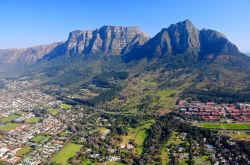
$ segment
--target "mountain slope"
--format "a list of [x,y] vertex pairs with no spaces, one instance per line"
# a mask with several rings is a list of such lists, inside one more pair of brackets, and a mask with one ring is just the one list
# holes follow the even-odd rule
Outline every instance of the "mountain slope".
[[188,20],[174,24],[171,25],[167,28],[162,29],[156,36],[152,38],[142,46],[135,50],[129,53],[123,57],[126,61],[129,61],[139,59],[146,57],[146,58],[159,57],[167,55],[175,55],[185,54],[196,55],[200,57],[206,57],[210,55],[223,54],[230,54],[228,55],[236,54],[240,54],[238,48],[233,44],[222,34],[216,31],[212,30],[206,30],[204,29],[200,31]]
[[[30,77],[40,78],[46,81],[42,85],[47,92],[51,92],[61,98],[66,98],[74,102],[77,100],[88,105],[100,106],[111,111],[121,111],[135,113],[165,113],[172,109],[179,98],[185,98],[223,102],[250,101],[250,58],[240,52],[236,46],[232,43],[222,34],[213,30],[199,30],[188,20],[171,25],[167,28],[164,28],[155,36],[150,39],[142,32],[134,27],[105,26],[99,29],[91,31],[75,31],[70,34],[67,41],[55,47],[48,53],[42,56],[37,62],[32,65],[27,67],[24,73]],[[90,92],[92,94],[81,93],[82,89]]]
[[55,43],[46,45],[42,45],[28,48],[24,49],[0,49],[0,66],[5,65],[19,65],[23,64],[25,65],[35,63],[40,59],[46,54],[53,50],[56,47],[61,44],[63,43],[59,42],[57,43]]
[[100,54],[104,56],[125,54],[135,47],[144,44],[148,39],[147,35],[140,31],[138,27],[132,27],[110,26],[104,26],[98,29],[83,31],[79,30],[71,32],[67,40],[68,41],[55,43],[47,45],[42,45],[34,47],[23,49],[10,49],[0,50],[0,66],[9,65],[15,66],[22,65],[28,65],[37,63],[40,60],[44,59],[46,60],[55,58],[66,54],[71,56],[79,54],[87,55],[92,54]]
[[91,55],[91,54],[104,56],[117,55],[125,54],[135,47],[144,44],[148,39],[148,37],[136,27],[132,27],[110,26],[104,26],[96,30],[80,31],[81,30],[70,32],[68,39],[62,46],[60,46],[50,53],[44,56],[44,59],[50,59],[55,58],[58,56],[67,54],[71,56],[76,55]]

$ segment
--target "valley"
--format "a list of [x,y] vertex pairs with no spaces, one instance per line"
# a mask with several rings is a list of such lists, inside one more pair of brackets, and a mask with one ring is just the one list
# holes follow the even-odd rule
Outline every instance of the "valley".
[[195,27],[190,20],[184,20],[161,30],[158,34],[151,38],[137,27],[105,26],[92,30],[78,30],[70,33],[67,40],[49,45],[35,47],[19,50],[0,50],[1,67],[0,96],[0,164],[21,164],[25,165],[48,164],[180,164],[250,164],[250,148],[250,58],[240,52],[236,45],[232,43],[222,34],[216,31],[204,29],[200,30]]
[[[227,142],[231,145],[243,145],[243,142],[248,142],[250,137],[249,124],[234,122],[235,126],[227,127],[225,123],[217,124],[206,119],[197,122],[197,119],[185,116],[181,117],[183,112],[178,112],[163,114],[161,109],[157,114],[150,111],[140,112],[138,110],[128,111],[124,109],[120,111],[105,109],[101,106],[97,107],[93,107],[82,102],[82,104],[74,104],[75,97],[68,95],[67,103],[58,99],[58,96],[45,94],[36,82],[24,80],[14,81],[5,81],[5,88],[1,89],[5,96],[9,97],[13,103],[22,101],[25,102],[29,101],[31,106],[17,106],[17,108],[11,107],[11,111],[6,111],[9,107],[2,104],[1,123],[0,129],[1,133],[1,153],[0,157],[1,161],[13,164],[20,162],[24,164],[32,163],[37,164],[48,162],[58,164],[95,164],[102,163],[125,164],[140,161],[155,163],[159,160],[164,164],[174,163],[187,164],[191,162],[203,164],[210,164],[213,162],[230,161],[229,157],[217,157],[223,152],[227,152],[227,149],[221,150],[222,146],[226,147],[226,144],[220,144],[220,149],[216,148],[217,143],[212,140],[203,140],[212,137],[209,135],[204,135],[205,132],[212,133],[218,137],[228,138]],[[167,106],[177,109],[188,105],[184,100],[180,100],[178,105],[175,98],[174,104],[169,104],[173,99],[171,95],[178,91],[178,87],[174,90],[166,89],[155,93],[159,98],[158,103],[165,108],[163,103],[167,102]],[[155,147],[155,152],[159,152],[158,158],[152,158],[147,147],[161,144],[159,150]],[[194,109],[196,107],[208,106],[220,107],[214,103],[203,104],[198,102],[194,102],[188,106]],[[156,83],[150,82],[147,77],[147,80],[136,80],[146,86],[155,89]],[[90,87],[85,88],[81,94],[81,98],[89,98]],[[245,162],[249,161],[242,148],[243,155],[237,157],[239,160]],[[185,129],[195,129],[202,139],[197,139],[192,132]],[[155,144],[151,142],[152,138],[160,142]],[[248,108],[244,103],[240,106]],[[157,134],[151,132],[158,130]],[[38,101],[43,100],[43,105]],[[195,124],[189,124],[190,120]],[[152,105],[156,104],[153,99]],[[228,106],[233,108],[234,104]],[[211,127],[214,131],[210,132]],[[110,103],[104,106],[110,106]],[[16,91],[20,91],[17,95]],[[163,130],[162,134],[158,134]],[[180,125],[187,125],[184,127]]]

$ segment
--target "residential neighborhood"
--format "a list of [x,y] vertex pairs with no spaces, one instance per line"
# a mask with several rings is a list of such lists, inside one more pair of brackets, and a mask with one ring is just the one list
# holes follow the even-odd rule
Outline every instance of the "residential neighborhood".
[[209,121],[218,121],[222,120],[222,119],[235,121],[240,122],[249,122],[250,120],[250,104],[246,103],[226,104],[219,104],[212,102],[208,102],[204,103],[197,101],[188,102],[185,100],[180,100],[178,105],[178,109],[183,113],[188,116],[190,116],[194,117],[198,119]]

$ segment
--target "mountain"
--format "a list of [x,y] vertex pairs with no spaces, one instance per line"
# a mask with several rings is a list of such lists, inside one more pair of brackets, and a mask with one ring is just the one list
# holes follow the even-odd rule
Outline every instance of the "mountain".
[[33,47],[25,49],[12,49],[0,50],[0,58],[1,62],[0,65],[24,65],[33,64],[40,60],[48,60],[53,59],[59,56],[67,55],[71,56],[78,55],[85,55],[83,56],[95,55],[110,56],[115,55],[122,56],[127,61],[129,61],[146,57],[150,58],[154,57],[160,57],[166,55],[172,55],[189,54],[196,55],[200,58],[209,57],[220,54],[240,54],[238,48],[233,44],[222,34],[216,31],[207,29],[199,30],[194,26],[190,20],[185,20],[185,21],[170,25],[168,28],[163,28],[157,35],[150,39],[144,32],[140,31],[138,27],[104,26],[94,30],[77,30],[70,33],[67,41]]
[[156,55],[157,57],[167,55],[191,54],[196,55],[200,57],[206,57],[210,55],[223,54],[240,54],[238,48],[233,44],[222,34],[216,31],[212,30],[208,30],[204,29],[199,31],[191,22],[190,20],[185,20],[185,21],[174,24],[171,25],[167,28],[162,29],[156,36],[152,38],[146,43],[142,46],[124,56],[124,59],[129,60],[139,59],[145,57],[151,58]]
[[80,30],[71,32],[66,42],[61,46],[61,45],[53,51],[44,57],[46,59],[50,59],[54,58],[58,56],[67,54],[72,56],[81,54],[82,55],[91,55],[91,54],[107,56],[114,55],[119,55],[124,54],[128,52],[135,47],[142,45],[149,39],[146,34],[140,31],[138,27],[132,27],[110,26],[104,26],[100,28],[95,30],[80,31]]
[[59,45],[63,43],[60,42],[50,44],[37,46],[28,48],[20,49],[0,49],[0,66],[7,65],[19,65],[23,64],[25,65],[35,63],[40,59],[46,54],[47,54]]
[[[30,48],[16,51],[12,50],[1,50],[0,53],[2,59],[1,67],[5,64],[14,65],[26,65],[25,70],[19,69],[14,72],[21,71],[30,77],[40,75],[47,76],[42,78],[47,81],[45,82],[46,89],[55,89],[53,85],[57,85],[69,89],[65,95],[70,95],[70,92],[77,92],[83,87],[95,93],[96,97],[85,98],[94,106],[99,102],[110,104],[120,109],[131,109],[135,110],[150,109],[168,109],[172,106],[178,98],[207,99],[205,100],[231,102],[235,101],[250,100],[250,58],[239,51],[236,45],[232,43],[221,33],[214,30],[204,29],[200,30],[195,27],[189,19],[172,25],[163,29],[151,39],[136,27],[106,26],[93,30],[79,30],[71,32],[66,41],[47,46],[40,46],[41,49]],[[161,93],[165,90],[171,90],[171,103],[166,100],[166,98],[161,99]],[[160,107],[162,101],[169,104]],[[61,93],[60,88],[55,88],[59,90],[56,94]],[[98,85],[98,89],[92,87]],[[101,86],[106,90],[99,89]]]
[[91,54],[101,54],[105,56],[125,54],[135,47],[144,44],[148,39],[147,35],[140,31],[138,27],[132,27],[110,26],[104,26],[100,28],[95,30],[87,30],[83,31],[79,30],[71,32],[67,40],[68,41],[55,43],[47,45],[42,45],[25,49],[10,49],[0,50],[0,65],[26,65],[33,64],[42,59],[51,59],[62,55],[69,54],[72,56],[78,54],[82,54],[86,55]]
[[142,58],[146,57],[151,58],[154,56],[174,55],[183,54],[194,54],[200,57],[206,57],[210,55],[221,54],[240,54],[238,48],[233,44],[222,34],[216,31],[212,30],[208,30],[204,29],[199,31],[191,22],[190,20],[185,20],[185,21],[174,24],[171,25],[167,28],[162,29],[156,36],[152,38],[142,46],[124,56],[124,59],[128,61]]

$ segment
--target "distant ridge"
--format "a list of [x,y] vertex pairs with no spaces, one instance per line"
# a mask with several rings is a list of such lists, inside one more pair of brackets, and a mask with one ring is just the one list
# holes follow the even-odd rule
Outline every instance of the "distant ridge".
[[184,21],[173,24],[167,28],[163,28],[157,35],[150,39],[148,36],[137,27],[133,26],[128,27],[116,26],[106,26],[93,30],[78,30],[70,32],[67,41],[33,47],[25,49],[10,49],[0,50],[0,67],[6,65],[10,66],[21,65],[27,65],[34,64],[41,60],[48,60],[56,58],[59,56],[67,55],[72,56],[80,55],[84,56],[89,55],[114,56],[122,56],[127,61],[134,60],[146,57],[148,58],[155,57],[160,57],[166,55],[191,54],[197,55],[197,58],[204,58],[214,56],[221,54],[226,54],[230,55],[235,54],[241,54],[237,46],[230,42],[223,34],[216,31],[207,29],[199,30],[194,26],[190,20],[184,20]]

